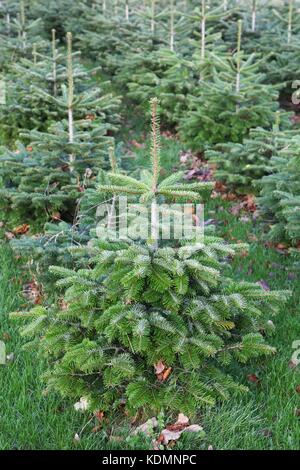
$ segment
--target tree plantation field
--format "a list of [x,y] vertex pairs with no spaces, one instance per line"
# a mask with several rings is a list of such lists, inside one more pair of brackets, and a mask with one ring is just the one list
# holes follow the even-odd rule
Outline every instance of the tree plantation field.
[[300,215],[300,168],[299,87],[300,1],[237,0],[83,0],[79,1],[9,0],[0,2],[0,450],[196,451],[219,450],[300,450],[300,323],[299,319]]

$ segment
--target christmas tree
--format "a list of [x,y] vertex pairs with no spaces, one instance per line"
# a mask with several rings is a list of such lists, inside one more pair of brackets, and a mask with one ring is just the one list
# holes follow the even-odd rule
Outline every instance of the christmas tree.
[[277,111],[275,119],[275,122],[271,130],[260,128],[251,129],[248,138],[244,139],[242,143],[235,143],[229,142],[216,145],[213,150],[208,150],[205,155],[211,163],[217,164],[217,169],[215,173],[216,179],[222,181],[231,190],[244,194],[257,192],[257,188],[256,183],[265,175],[272,173],[273,167],[270,163],[271,158],[277,154],[279,150],[286,146],[287,140],[299,132],[292,128],[291,114]]
[[25,57],[30,55],[34,42],[41,42],[41,18],[34,18],[34,15],[31,15],[31,8],[27,6],[25,0],[16,1],[12,1],[1,1],[1,7],[0,14],[3,19],[0,29],[0,71],[7,71],[12,63],[21,57]]
[[82,195],[86,188],[93,185],[99,169],[105,166],[105,157],[108,148],[112,142],[112,135],[117,128],[119,99],[92,83],[88,86],[80,86],[74,79],[71,33],[68,33],[67,76],[67,86],[62,84],[62,91],[60,95],[56,96],[41,89],[39,91],[46,104],[56,105],[58,119],[52,124],[46,132],[34,130],[23,134],[26,140],[30,142],[26,152],[4,150],[0,161],[3,174],[3,187],[1,191],[2,198],[6,201],[6,206],[14,210],[19,210],[23,217],[27,212],[27,221],[39,217],[51,218],[53,212],[62,211],[61,218],[68,221],[72,220],[76,209],[77,201]]
[[[101,198],[96,190],[96,186],[107,183],[106,172],[100,170],[96,178],[93,178],[93,184],[83,192],[78,200],[73,220],[67,222],[61,219],[62,215],[58,212],[52,213],[52,220],[44,225],[41,233],[37,233],[33,235],[26,234],[20,237],[13,238],[10,242],[11,247],[16,255],[25,265],[30,267],[33,276],[38,282],[45,298],[51,302],[53,299],[54,285],[56,278],[48,269],[50,265],[62,266],[66,268],[76,268],[86,267],[89,263],[89,256],[91,251],[90,242],[91,238],[96,236],[96,232],[98,221],[97,212],[99,206],[105,202],[105,195]],[[108,149],[110,164],[114,169],[117,164],[114,147]]]
[[260,62],[256,56],[252,54],[249,56],[244,54],[241,48],[242,24],[239,20],[238,25],[238,34],[237,49],[235,53],[224,58],[212,53],[210,55],[213,67],[211,80],[203,79],[198,85],[193,93],[188,96],[188,111],[180,121],[179,129],[182,139],[194,150],[203,151],[207,145],[212,145],[229,141],[234,142],[241,142],[248,134],[250,129],[254,127],[270,127],[274,119],[274,113],[278,108],[278,93],[275,87],[264,84],[265,76],[259,72]]
[[[41,48],[34,44],[32,50],[32,56],[29,58],[20,58],[20,60],[10,67],[9,76],[10,79],[6,82],[6,101],[5,106],[1,106],[0,111],[0,125],[2,140],[2,144],[7,143],[9,145],[20,137],[20,132],[24,129],[28,130],[33,129],[46,130],[52,120],[56,120],[59,116],[57,107],[45,102],[44,95],[45,93],[56,97],[61,94],[61,85],[65,83],[67,74],[65,55],[58,50],[55,30],[52,30],[52,43],[44,42]],[[74,72],[74,79],[87,77],[87,73],[82,70],[77,70],[79,66],[76,66]]]
[[300,22],[300,17],[295,0],[288,0],[280,10],[273,8],[273,14],[276,20],[273,30],[265,38],[265,43],[268,42],[269,52],[269,57],[266,63],[266,73],[269,83],[285,83],[285,93],[290,95],[292,82],[297,80],[298,72],[298,67],[295,58],[299,52],[300,46],[299,40]]
[[151,171],[144,172],[141,179],[137,180],[114,171],[109,174],[110,184],[98,187],[99,194],[124,195],[139,201],[150,213],[150,236],[144,242],[128,238],[123,240],[96,240],[98,254],[92,258],[88,269],[70,270],[59,267],[50,269],[59,277],[58,286],[64,289],[64,299],[59,306],[46,307],[38,306],[30,312],[12,314],[13,318],[26,321],[27,325],[21,329],[21,334],[31,339],[27,346],[37,348],[51,360],[45,378],[49,387],[74,400],[81,397],[87,404],[86,408],[112,412],[122,407],[132,414],[142,410],[145,414],[157,413],[162,410],[192,414],[201,407],[213,405],[217,400],[229,398],[230,393],[245,390],[244,386],[237,384],[225,371],[230,362],[245,362],[250,359],[274,353],[274,349],[266,344],[261,332],[266,331],[268,318],[275,313],[287,293],[266,291],[256,284],[234,281],[223,273],[224,260],[246,247],[228,245],[221,239],[206,233],[203,242],[198,239],[162,243],[159,234],[162,226],[157,215],[158,206],[163,202],[191,200],[200,202],[212,185],[205,183],[181,183],[182,174],[178,173],[160,181],[160,155],[157,99],[151,102],[152,122]]
[[268,225],[269,229],[268,234],[269,239],[279,242],[286,242],[291,245],[298,246],[300,239],[300,194],[299,171],[300,154],[299,153],[299,139],[298,135],[291,137],[287,134],[285,144],[272,158],[270,163],[271,169],[271,174],[264,177],[259,184],[261,187],[261,197],[259,198],[260,212],[264,220]]
[[[135,105],[143,105],[155,96],[159,97],[162,105],[162,125],[176,127],[181,116],[185,114],[187,103],[187,95],[191,93],[195,87],[198,87],[199,77],[208,76],[211,69],[211,63],[207,51],[214,49],[216,53],[222,55],[224,45],[221,40],[221,33],[217,32],[218,21],[225,16],[223,9],[216,8],[208,12],[206,2],[203,0],[201,11],[197,8],[183,14],[177,10],[176,2],[170,1],[168,6],[158,16],[153,33],[161,44],[159,48],[153,47],[150,51],[148,42],[141,43],[139,49],[132,47],[125,56],[117,76],[117,81],[122,84],[127,97],[133,100]],[[169,39],[167,45],[164,36]],[[201,27],[201,33],[200,38],[198,31]],[[158,32],[165,29],[165,34]]]

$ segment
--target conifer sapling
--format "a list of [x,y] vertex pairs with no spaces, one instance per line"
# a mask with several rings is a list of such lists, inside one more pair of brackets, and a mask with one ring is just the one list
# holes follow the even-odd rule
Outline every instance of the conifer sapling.
[[230,279],[224,272],[224,261],[244,247],[225,244],[223,240],[207,233],[203,241],[182,239],[181,243],[169,241],[165,244],[156,235],[159,224],[154,208],[158,202],[202,201],[211,185],[207,183],[182,183],[182,173],[175,173],[163,180],[160,175],[159,131],[157,109],[158,103],[156,99],[151,102],[152,122],[151,170],[144,172],[140,181],[113,171],[109,174],[110,184],[98,187],[99,194],[124,195],[135,198],[150,209],[152,233],[148,240],[125,239],[115,240],[95,240],[94,244],[99,253],[89,261],[89,269],[70,270],[55,266],[50,269],[60,278],[57,285],[63,289],[64,307],[54,306],[49,308],[38,306],[30,312],[12,314],[12,317],[27,322],[20,334],[32,339],[26,348],[36,348],[50,360],[45,376],[48,386],[77,401],[82,397],[89,410],[95,409],[110,413],[125,408],[131,414],[141,411],[150,415],[162,411],[192,414],[204,406],[210,406],[220,399],[227,399],[233,391],[244,391],[246,387],[238,384],[225,372],[229,364],[236,361],[243,363],[252,358],[274,353],[274,348],[267,345],[261,333],[267,330],[267,321],[278,309],[288,292],[266,292],[259,285]]

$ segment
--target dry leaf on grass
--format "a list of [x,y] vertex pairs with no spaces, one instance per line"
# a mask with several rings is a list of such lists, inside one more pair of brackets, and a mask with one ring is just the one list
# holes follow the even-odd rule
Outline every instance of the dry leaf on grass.
[[160,444],[166,446],[173,441],[177,441],[184,432],[189,432],[194,433],[199,432],[203,430],[203,428],[197,424],[189,425],[189,418],[180,412],[176,423],[167,426],[161,433],[157,441]]
[[41,304],[42,300],[42,289],[35,279],[32,280],[32,281],[25,284],[23,288],[23,295],[31,302],[35,302],[33,303],[37,305]]
[[257,284],[261,286],[264,289],[262,290],[269,291],[271,290],[270,287],[266,281],[262,280],[258,281]]
[[298,364],[296,361],[290,360],[288,364],[288,366],[290,369],[294,369],[297,368]]
[[135,435],[139,433],[142,433],[148,435],[146,436],[150,436],[155,428],[157,428],[158,424],[158,420],[154,417],[153,417],[141,425],[136,428],[133,433]]
[[262,382],[261,381],[257,376],[256,374],[250,374],[248,375],[247,376],[247,380],[252,383],[258,385]]
[[60,211],[59,213],[58,211],[51,214],[51,216],[52,220],[54,221],[58,221],[62,220],[61,217]]
[[[159,450],[161,446],[169,446],[176,442],[184,432],[196,433],[202,431],[203,429],[202,427],[196,424],[189,425],[189,418],[182,413],[180,413],[177,420],[174,424],[170,424],[162,431],[157,439],[153,439],[153,446],[154,450]],[[134,430],[133,434],[135,435],[139,433],[142,433],[150,437],[153,435],[153,431],[157,428],[159,424],[157,419],[153,417],[143,424],[139,426]]]
[[260,432],[264,437],[271,438],[273,436],[273,432],[270,430],[266,428],[264,430],[263,428]]
[[73,441],[75,445],[79,444],[79,443],[81,439],[78,433],[77,432],[74,436]]
[[6,358],[6,363],[12,363],[14,361],[15,357],[14,353],[11,353],[7,355]]
[[77,411],[86,411],[89,407],[89,402],[87,398],[85,397],[81,397],[79,401],[74,404],[74,409]]
[[26,224],[23,224],[14,228],[12,232],[15,235],[21,235],[25,234],[29,231],[30,227],[30,225],[25,223]]
[[145,148],[145,144],[144,143],[140,143],[135,140],[131,140],[133,141],[129,141],[129,145],[130,145],[136,148],[141,149]]
[[13,240],[11,239],[15,238],[15,236],[12,232],[8,231],[6,231],[5,234],[6,239],[9,240]]

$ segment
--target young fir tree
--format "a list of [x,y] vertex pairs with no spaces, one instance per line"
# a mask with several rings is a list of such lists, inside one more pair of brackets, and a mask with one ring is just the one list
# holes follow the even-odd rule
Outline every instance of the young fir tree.
[[[63,117],[56,105],[45,101],[45,94],[50,96],[57,97],[62,95],[62,85],[66,82],[67,74],[67,70],[65,54],[58,50],[58,44],[56,38],[56,31],[52,29],[52,42],[44,43],[41,49],[39,45],[34,44],[32,50],[32,54],[30,58],[22,58],[10,67],[9,80],[6,84],[6,101],[5,106],[1,106],[0,111],[0,130],[2,138],[2,144],[6,144],[10,145],[20,137],[20,132],[25,129],[27,131],[31,129],[46,130],[49,126],[51,122]],[[88,81],[89,79],[88,74],[79,63],[74,61],[74,81],[80,81],[82,86],[83,80]],[[77,53],[72,55],[75,60]]]
[[[290,95],[290,90],[292,82],[297,79],[298,67],[296,59],[299,49],[299,45],[300,17],[295,0],[286,0],[282,5],[269,2],[265,4],[256,0],[252,0],[252,5],[247,2],[239,7],[239,12],[244,20],[246,26],[246,30],[243,36],[243,46],[245,51],[249,53],[258,52],[263,54],[266,59],[262,66],[261,70],[265,73],[266,83],[271,83],[276,85],[282,83],[284,95]],[[233,26],[229,24],[230,36],[227,31],[225,36],[227,41],[232,39],[234,32]]]
[[117,78],[119,84],[124,87],[126,98],[133,101],[134,105],[143,109],[143,113],[146,112],[144,103],[149,101],[153,97],[158,96],[163,106],[162,121],[165,126],[175,126],[186,107],[186,95],[191,92],[195,83],[194,76],[194,64],[190,61],[185,59],[181,54],[162,47],[159,51],[153,51],[149,53],[142,52],[138,54],[133,54],[127,62]]
[[21,57],[30,56],[33,44],[36,42],[41,42],[41,18],[34,18],[34,15],[31,15],[31,9],[25,0],[15,1],[17,2],[4,0],[0,13],[2,17],[2,24],[0,28],[0,70],[5,72],[9,69],[10,65]]
[[150,27],[144,19],[137,15],[137,6],[143,11],[143,7],[137,2],[130,1],[127,11],[125,2],[120,4],[120,8],[115,8],[111,2],[107,2],[105,8],[103,3],[96,2],[94,6],[86,9],[80,20],[81,26],[81,34],[78,35],[79,45],[85,56],[90,58],[100,64],[107,75],[112,76],[116,75],[122,70],[127,57],[144,50],[149,52],[160,47],[162,40],[157,35],[152,32]]
[[[14,238],[10,241],[10,245],[17,256],[26,266],[30,267],[30,271],[41,287],[44,297],[51,302],[53,299],[54,286],[56,278],[49,270],[50,265],[62,266],[68,268],[75,268],[87,267],[89,264],[89,252],[90,254],[89,242],[94,235],[97,224],[97,208],[103,203],[100,199],[95,187],[89,187],[78,201],[73,220],[69,222],[60,219],[60,213],[53,214],[53,220],[45,224],[41,234],[30,235],[28,234]],[[104,171],[100,171],[95,180],[94,186],[108,182]],[[114,151],[112,146],[109,150],[109,154]]]
[[298,130],[292,129],[291,114],[277,111],[274,117],[275,121],[272,130],[264,129],[260,127],[250,130],[249,135],[242,143],[237,143],[227,142],[215,145],[214,149],[207,150],[205,155],[211,163],[217,164],[217,169],[215,173],[216,179],[225,183],[228,188],[236,192],[246,194],[250,192],[255,193],[258,191],[256,183],[265,175],[270,174],[273,170],[270,161],[273,156],[277,155],[278,151],[287,145],[287,140],[298,133]]
[[230,20],[223,23],[223,36],[225,41],[235,47],[236,39],[236,20],[241,19],[244,25],[243,42],[243,48],[247,53],[260,52],[267,50],[269,52],[272,46],[272,42],[265,40],[272,33],[276,38],[277,25],[278,21],[274,18],[273,11],[274,6],[269,2],[262,3],[260,0],[250,0],[247,2],[240,2],[235,5],[233,1],[229,3],[235,6],[229,19]]
[[151,154],[152,170],[144,173],[140,181],[115,172],[109,174],[111,184],[98,187],[99,194],[124,195],[135,197],[150,210],[151,234],[147,242],[131,240],[100,240],[96,242],[99,252],[91,261],[92,268],[75,271],[62,268],[51,268],[59,277],[58,286],[64,289],[63,307],[38,307],[29,312],[12,314],[12,317],[26,322],[20,333],[32,340],[26,348],[33,347],[50,359],[46,378],[48,386],[73,399],[85,398],[88,408],[112,412],[124,405],[130,414],[142,410],[149,416],[162,410],[192,414],[199,408],[212,405],[219,399],[227,399],[233,391],[244,391],[246,387],[237,384],[226,372],[226,367],[233,362],[243,363],[252,358],[274,353],[274,349],[266,344],[261,332],[267,329],[267,321],[276,311],[287,293],[266,291],[256,284],[236,281],[223,275],[224,261],[234,254],[240,247],[226,244],[222,239],[207,234],[203,242],[186,240],[181,244],[170,242],[162,245],[158,235],[161,228],[157,214],[158,205],[162,202],[190,200],[199,202],[210,187],[207,183],[182,184],[182,173],[173,174],[165,180],[160,179],[160,160],[158,104],[155,98],[152,102],[152,141]]
[[[125,28],[121,30],[120,25],[117,20],[111,12],[107,12],[108,3],[96,2],[94,7],[87,7],[79,19],[80,29],[78,32],[78,38],[79,47],[85,57],[89,58],[102,66],[104,71],[112,77],[115,67],[114,65],[115,57],[119,52],[119,48],[122,48],[122,37],[124,45],[126,44],[127,28],[131,28],[131,23],[121,25]],[[121,16],[123,21],[124,15]]]
[[56,30],[58,39],[64,41],[67,31],[72,31],[75,37],[81,32],[78,28],[81,19],[85,12],[96,0],[83,0],[70,2],[69,0],[39,0],[35,2],[34,9],[36,15],[43,19],[43,30],[46,36],[50,36],[53,29]]
[[[161,12],[155,25],[167,30],[164,36],[169,39],[167,46],[162,40],[161,48],[150,51],[146,49],[147,44],[144,44],[138,53],[133,47],[131,54],[128,53],[117,78],[119,83],[125,84],[126,96],[134,100],[135,104],[142,106],[155,96],[159,97],[162,105],[162,121],[164,125],[176,126],[180,118],[186,110],[187,97],[198,84],[200,76],[208,75],[211,68],[211,62],[206,52],[213,49],[221,55],[224,45],[221,40],[221,34],[214,30],[217,24],[217,20],[224,16],[224,9],[216,8],[208,13],[206,9],[206,2],[203,0],[201,13],[197,8],[183,15],[176,10],[177,2],[169,1],[169,7]],[[201,27],[202,34],[200,39],[198,31]]]
[[104,93],[100,87],[93,84],[87,87],[80,86],[74,82],[74,76],[71,33],[68,33],[67,76],[67,85],[62,85],[62,93],[58,96],[39,90],[44,98],[44,102],[57,106],[58,118],[56,122],[52,124],[46,132],[33,130],[23,135],[30,144],[27,148],[27,153],[16,151],[4,151],[0,160],[3,184],[1,191],[2,201],[4,205],[14,211],[19,211],[21,219],[25,218],[25,222],[40,217],[51,218],[53,213],[60,211],[60,218],[72,221],[77,205],[77,201],[82,195],[86,188],[94,184],[99,169],[106,165],[104,158],[112,141],[111,135],[117,128],[119,99],[110,93]]
[[268,238],[277,242],[280,241],[296,246],[299,244],[300,238],[300,171],[299,135],[291,137],[287,134],[285,143],[277,153],[272,158],[270,164],[271,169],[270,174],[264,177],[259,184],[262,188],[259,200],[260,213],[269,226]]
[[238,36],[236,52],[226,57],[220,57],[212,53],[210,54],[213,65],[212,78],[208,80],[203,79],[188,98],[188,112],[181,118],[179,128],[182,139],[194,150],[202,151],[207,146],[228,141],[239,142],[248,135],[250,129],[254,127],[271,127],[274,117],[274,113],[278,108],[278,94],[276,87],[264,84],[265,76],[258,72],[262,62],[253,54],[249,56],[244,54],[241,48],[242,28],[242,22],[238,21]]
[[211,75],[211,59],[209,53],[213,51],[217,55],[221,58],[226,48],[222,40],[221,26],[223,21],[227,21],[231,13],[231,10],[224,10],[223,6],[219,4],[216,6],[212,5],[206,0],[201,0],[200,5],[196,7],[190,15],[185,15],[191,20],[191,38],[189,41],[193,49],[193,55],[192,57],[198,70],[198,79],[203,80],[206,76],[208,79]]
[[265,54],[269,54],[265,69],[268,82],[276,84],[281,83],[285,84],[285,93],[290,95],[291,87],[293,81],[297,80],[298,72],[298,66],[296,58],[299,52],[300,46],[299,38],[300,26],[300,15],[295,0],[288,0],[281,9],[273,9],[273,14],[276,20],[272,31],[267,34],[264,39],[264,44],[269,46],[264,48]]

